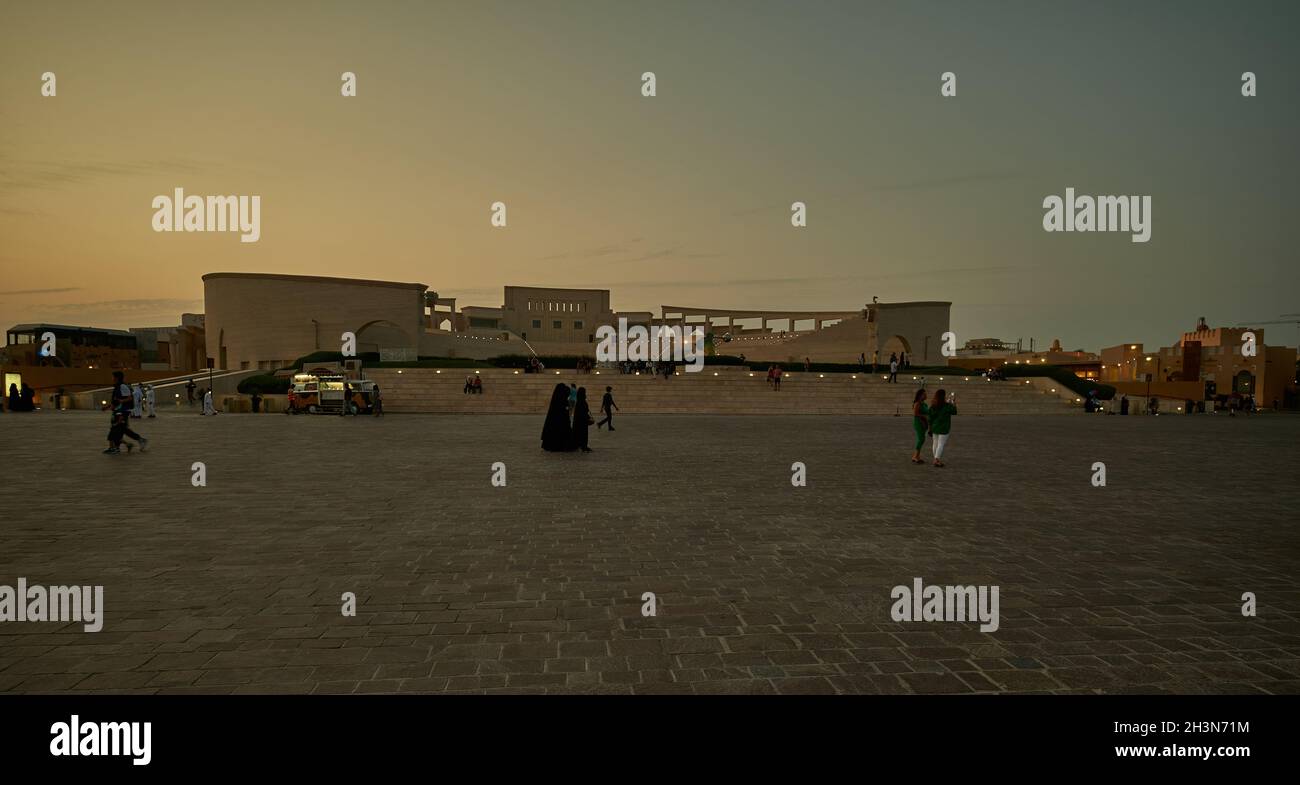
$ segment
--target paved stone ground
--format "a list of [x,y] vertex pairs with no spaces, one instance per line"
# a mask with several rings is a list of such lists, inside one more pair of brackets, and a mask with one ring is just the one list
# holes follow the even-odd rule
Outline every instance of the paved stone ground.
[[[988,691],[1242,693],[1300,693],[1300,417],[956,417],[947,469],[911,465],[907,418],[622,416],[615,434],[593,432],[594,454],[546,454],[537,449],[542,417],[396,416],[372,419],[167,413],[139,427],[155,444],[146,455],[102,456],[106,414],[69,412],[0,416],[6,466],[0,517],[0,584],[104,584],[107,621],[99,634],[58,623],[0,623],[0,690],[24,692],[254,692],[963,693]],[[893,623],[890,588],[918,577],[928,584],[1000,585],[1000,630],[982,634],[974,623]],[[360,599],[356,618],[340,616],[340,595],[349,590]],[[642,619],[640,594],[657,592],[660,615]],[[1246,590],[1258,595],[1258,617],[1242,617],[1239,599]],[[490,464],[507,463],[508,487],[490,487]],[[791,487],[791,462],[807,463],[808,487]],[[190,485],[193,461],[207,463],[208,487]],[[1091,487],[1092,462],[1106,462],[1108,486]]]

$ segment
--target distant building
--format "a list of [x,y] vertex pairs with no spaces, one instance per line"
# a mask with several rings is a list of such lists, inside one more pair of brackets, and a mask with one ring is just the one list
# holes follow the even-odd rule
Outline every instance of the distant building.
[[[95,369],[136,369],[141,367],[137,339],[130,331],[40,323],[16,325],[8,329],[3,364],[15,366],[46,366]],[[52,356],[41,356],[47,334],[54,335],[54,351]]]
[[505,286],[500,307],[466,306],[457,311],[456,298],[443,298],[423,284],[311,276],[241,273],[210,273],[204,276],[207,354],[218,368],[233,370],[277,369],[291,365],[296,358],[318,351],[340,352],[344,332],[355,335],[357,354],[377,353],[382,360],[405,360],[425,356],[490,358],[507,355],[594,355],[596,330],[626,317],[629,324],[699,326],[712,336],[716,353],[745,354],[750,360],[783,362],[810,357],[819,362],[856,362],[861,354],[906,352],[914,364],[945,364],[940,350],[951,304],[947,302],[873,303],[858,311],[760,311],[662,306],[660,318],[649,312],[614,312],[609,290]]
[[[1151,382],[1198,382],[1202,401],[1233,394],[1254,395],[1261,406],[1271,406],[1273,400],[1285,401],[1288,390],[1294,387],[1296,352],[1294,348],[1265,345],[1263,328],[1235,327],[1210,328],[1201,318],[1195,330],[1187,332],[1172,346],[1146,352],[1142,343],[1123,344],[1102,350],[1102,380],[1145,382],[1149,373]],[[1246,332],[1254,333],[1254,356],[1243,355],[1244,339]]]
[[140,367],[147,370],[170,370],[190,372],[206,368],[205,321],[204,314],[182,314],[181,325],[167,327],[131,328],[130,333],[136,336],[140,355]]

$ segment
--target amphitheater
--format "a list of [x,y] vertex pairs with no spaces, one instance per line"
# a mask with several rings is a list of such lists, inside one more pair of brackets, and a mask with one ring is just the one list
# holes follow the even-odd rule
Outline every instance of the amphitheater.
[[[891,384],[880,374],[788,372],[777,392],[769,386],[763,373],[735,367],[709,368],[697,373],[681,373],[669,379],[607,370],[578,374],[569,369],[530,375],[510,369],[416,368],[371,368],[364,374],[380,386],[388,413],[538,414],[545,411],[555,383],[573,383],[586,388],[591,409],[597,411],[605,386],[611,386],[620,413],[756,415],[766,414],[849,415],[908,415],[915,390],[923,383],[930,393],[942,387],[955,397],[962,416],[1079,413],[1083,410],[1067,396],[1038,383],[1025,384],[1025,380],[987,381],[979,377],[900,374],[898,384]],[[483,395],[464,394],[465,376],[475,374],[483,380]]]

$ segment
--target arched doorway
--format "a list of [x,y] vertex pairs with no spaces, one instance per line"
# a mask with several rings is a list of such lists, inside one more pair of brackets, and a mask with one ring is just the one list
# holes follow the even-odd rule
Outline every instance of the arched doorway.
[[884,364],[888,363],[891,354],[897,355],[901,359],[904,352],[910,361],[913,357],[913,353],[912,348],[906,338],[900,335],[892,335],[881,345],[880,354],[880,362]]
[[1246,395],[1255,393],[1255,375],[1248,371],[1242,370],[1237,373],[1233,378],[1233,392]]
[[392,322],[384,320],[375,320],[365,324],[355,331],[357,342],[356,350],[358,354],[379,353],[385,350],[400,350],[415,351],[417,347],[410,338],[408,332]]

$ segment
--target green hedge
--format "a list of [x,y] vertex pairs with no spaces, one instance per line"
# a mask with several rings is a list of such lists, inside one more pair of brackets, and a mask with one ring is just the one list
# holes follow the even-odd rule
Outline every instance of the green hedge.
[[239,393],[247,395],[258,393],[263,395],[270,394],[287,394],[291,379],[277,377],[271,373],[267,373],[246,378],[239,383],[237,389]]
[[[557,356],[539,355],[538,359],[549,369],[576,369],[579,360],[595,361],[592,357],[577,355]],[[532,359],[532,355],[523,355],[514,354],[498,356],[487,361],[491,366],[505,368],[514,368],[521,369],[527,366]]]
[[1041,365],[1003,365],[1000,370],[1007,378],[1048,377],[1075,393],[1085,397],[1091,391],[1095,391],[1099,400],[1112,400],[1118,391],[1112,386],[1082,378],[1066,368],[1059,366],[1043,364]]

